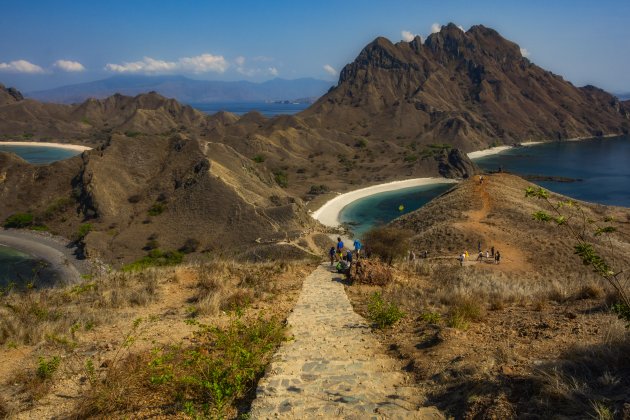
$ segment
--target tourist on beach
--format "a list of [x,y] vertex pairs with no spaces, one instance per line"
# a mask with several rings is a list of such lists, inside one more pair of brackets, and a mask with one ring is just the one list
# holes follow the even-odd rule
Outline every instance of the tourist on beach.
[[330,265],[332,266],[334,265],[335,255],[335,247],[331,247],[329,251],[330,261]]

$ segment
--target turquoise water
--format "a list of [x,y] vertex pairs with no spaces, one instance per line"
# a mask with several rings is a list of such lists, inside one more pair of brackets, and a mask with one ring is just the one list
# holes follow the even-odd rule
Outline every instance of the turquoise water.
[[69,158],[77,155],[81,153],[80,151],[59,148],[51,146],[30,146],[8,145],[4,145],[0,143],[0,151],[14,153],[30,163],[42,165]]
[[630,207],[630,136],[623,136],[611,138],[547,143],[533,146],[514,148],[498,154],[474,160],[484,170],[495,171],[501,166],[503,170],[522,175],[536,175],[562,177],[582,180],[574,182],[532,181],[545,188],[580,200],[608,205]]
[[58,280],[58,275],[50,268],[49,264],[44,261],[34,258],[29,255],[22,252],[6,246],[0,245],[0,290],[4,290],[11,284],[20,289],[26,288],[30,283],[34,286],[42,286],[49,285]]
[[[350,229],[355,235],[360,237],[371,228],[377,226],[385,224],[400,216],[415,210],[421,207],[434,198],[451,188],[454,184],[435,184],[401,189],[394,191],[380,193],[361,199],[354,201],[342,209],[339,218],[341,222],[347,224]],[[402,204],[404,210],[399,210]]]

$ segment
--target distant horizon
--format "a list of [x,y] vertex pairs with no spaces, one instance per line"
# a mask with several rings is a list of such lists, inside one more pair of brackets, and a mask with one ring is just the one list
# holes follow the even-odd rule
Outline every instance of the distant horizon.
[[281,0],[268,4],[249,0],[229,4],[192,1],[183,5],[161,0],[112,0],[107,3],[33,0],[6,4],[0,17],[0,37],[6,40],[0,47],[0,83],[27,92],[37,91],[106,79],[116,75],[178,75],[197,80],[263,82],[277,77],[285,79],[313,78],[335,83],[344,65],[353,61],[364,46],[380,35],[394,42],[411,40],[417,34],[424,39],[451,21],[465,30],[478,23],[495,29],[505,38],[517,43],[526,57],[539,66],[561,76],[577,86],[594,85],[615,94],[630,92],[630,50],[626,45],[630,35],[630,2],[619,0],[604,0],[596,4],[585,0],[562,0],[550,3],[536,1],[525,4],[499,3],[489,0],[470,3],[463,0],[454,0],[446,3],[435,0],[401,0],[393,2],[351,0],[341,3],[328,0],[310,3]]

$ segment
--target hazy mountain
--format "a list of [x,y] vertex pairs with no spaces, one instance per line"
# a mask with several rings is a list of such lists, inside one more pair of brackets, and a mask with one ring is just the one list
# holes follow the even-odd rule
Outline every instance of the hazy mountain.
[[625,101],[630,100],[630,92],[626,92],[628,93],[623,93],[615,95],[622,101]]
[[154,91],[166,97],[173,98],[186,103],[231,102],[265,101],[288,100],[307,97],[319,97],[329,89],[331,84],[325,81],[311,78],[305,78],[290,80],[278,78],[260,83],[241,81],[232,82],[195,80],[181,76],[154,76],[124,75],[96,81],[59,87],[53,89],[26,93],[27,97],[47,102],[64,103],[68,104],[81,102],[89,98],[104,98],[117,93],[133,96],[150,91]]

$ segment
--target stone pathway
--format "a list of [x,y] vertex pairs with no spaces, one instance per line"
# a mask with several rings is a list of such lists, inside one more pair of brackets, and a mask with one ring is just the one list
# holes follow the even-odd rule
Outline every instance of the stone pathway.
[[368,323],[360,316],[354,312],[344,290],[338,274],[331,273],[327,265],[321,265],[305,279],[300,297],[288,320],[293,339],[285,342],[276,354],[265,377],[260,381],[252,407],[251,419],[287,418],[404,419],[443,419],[436,408],[418,408],[420,393],[401,370],[399,364],[385,354],[382,347],[372,335]]

